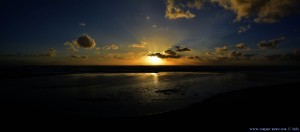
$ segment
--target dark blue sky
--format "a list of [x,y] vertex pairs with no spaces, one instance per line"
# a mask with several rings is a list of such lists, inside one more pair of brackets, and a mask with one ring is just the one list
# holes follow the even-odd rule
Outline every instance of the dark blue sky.
[[[276,54],[282,54],[300,48],[300,31],[299,26],[300,18],[297,11],[292,10],[292,5],[299,4],[294,0],[290,0],[292,4],[279,5],[279,7],[290,7],[286,10],[282,10],[270,12],[265,16],[261,17],[261,12],[250,12],[248,16],[242,16],[242,20],[235,22],[234,21],[240,14],[235,10],[237,5],[231,5],[229,1],[230,8],[225,8],[226,3],[210,2],[203,2],[200,0],[190,0],[186,1],[180,0],[88,0],[63,1],[59,0],[31,0],[25,1],[11,0],[1,5],[1,37],[0,39],[2,48],[0,50],[0,54],[14,54],[19,53],[23,54],[44,53],[50,48],[57,50],[57,57],[63,58],[72,54],[88,56],[91,58],[97,58],[99,54],[105,56],[112,54],[123,56],[122,58],[128,58],[127,53],[158,52],[162,52],[173,46],[180,45],[190,48],[194,52],[181,53],[186,56],[205,56],[202,58],[210,58],[204,55],[208,52],[213,52],[219,47],[228,46],[228,51],[238,43],[243,43],[252,51],[246,51],[252,54],[257,54],[259,51],[258,43],[264,40],[267,41],[283,37],[285,38],[276,45],[276,49],[267,51]],[[75,40],[82,35],[89,35],[96,43],[96,47],[101,51],[81,48],[77,53],[70,53],[64,45],[65,42]],[[143,43],[142,42],[148,43],[145,48],[132,48],[128,45]],[[113,44],[119,47],[115,50],[103,50],[103,47],[108,46]],[[267,20],[276,20],[276,22],[262,21],[264,22],[255,22],[255,18],[261,18]],[[168,18],[167,15],[168,6],[173,12],[169,12],[172,16]],[[196,1],[201,2],[201,8],[196,8],[197,4]],[[247,28],[241,34],[237,31],[242,28]],[[194,16],[184,16],[189,13],[196,15]],[[277,12],[283,12],[278,18]],[[273,5],[278,8],[278,3]],[[277,0],[272,0],[275,4]],[[97,55],[93,54],[98,51]],[[181,10],[177,12],[174,10]]]

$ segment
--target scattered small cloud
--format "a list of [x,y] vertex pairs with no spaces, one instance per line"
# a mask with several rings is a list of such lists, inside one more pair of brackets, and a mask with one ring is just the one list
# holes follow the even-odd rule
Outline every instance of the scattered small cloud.
[[149,16],[146,17],[147,21],[148,20],[152,18]]
[[107,50],[118,50],[119,48],[117,45],[113,44],[110,45],[102,47],[102,49]]
[[96,42],[93,40],[95,39],[93,39],[88,35],[82,35],[84,36],[80,36],[77,40],[77,43],[80,47],[89,49],[90,48],[94,48],[96,46]]
[[183,46],[174,46],[175,50],[176,49],[175,51],[171,49],[166,50],[162,53],[149,53],[148,56],[156,56],[160,58],[177,58],[177,59],[182,57],[183,56],[178,54],[179,52],[183,52],[190,51],[192,50],[188,48]]
[[49,49],[48,50],[47,54],[46,52],[47,56],[51,57],[55,57],[57,52],[55,49],[51,48]]
[[179,58],[182,56],[178,55],[172,55],[168,54],[156,53],[151,53],[147,56],[156,56],[160,58]]
[[64,44],[64,45],[68,47],[66,48],[70,51],[74,52],[78,51],[78,50],[80,47],[77,42],[78,41],[69,41]]
[[285,39],[285,37],[282,37],[278,38],[267,41],[263,40],[265,41],[262,41],[256,45],[261,49],[273,49],[277,48],[277,47],[279,44],[280,43]]
[[210,52],[206,52],[206,55],[212,56],[216,54]]
[[74,54],[72,54],[69,56],[73,59],[79,59],[84,60],[88,59],[88,56],[84,56],[86,55],[82,56]]
[[189,56],[188,59],[193,60],[200,60],[198,61],[202,60],[199,56]]
[[238,45],[237,43],[235,47],[238,49],[250,49],[248,48],[247,47],[245,43],[238,43]]
[[257,56],[257,54],[247,54],[243,55],[244,59],[246,60],[250,60],[255,56]]
[[279,19],[280,19],[298,11],[299,1],[300,0],[210,0],[211,3],[216,3],[220,6],[227,10],[229,10],[233,11],[236,15],[235,21],[239,22],[243,19],[254,18],[254,22],[261,23],[274,23],[279,21]]
[[187,5],[190,9],[191,8],[201,9],[203,6],[202,0],[196,0],[192,1],[188,1]]
[[117,59],[122,60],[120,59],[124,59],[126,58],[119,56],[121,55],[115,54],[105,54],[103,55],[104,54],[98,56],[99,59]]
[[112,44],[111,47],[112,50],[118,50],[120,48],[116,45]]
[[86,23],[78,23],[79,26],[85,27],[86,25]]
[[55,57],[57,53],[57,51],[55,49],[51,48],[49,49],[48,50],[48,51],[44,53],[35,53],[29,54],[19,55],[17,56],[26,57]]
[[153,28],[157,28],[159,26],[155,25],[152,25]]
[[188,51],[192,51],[192,50],[186,47],[180,46],[175,46],[177,52],[183,52]]
[[246,26],[239,27],[238,32],[240,34],[245,32],[251,28],[251,25],[250,24]]
[[183,18],[190,19],[195,17],[196,15],[192,13],[188,10],[185,10],[182,5],[183,4],[179,4],[175,3],[175,0],[167,0],[166,4],[167,8],[166,7],[165,17],[171,20],[179,19]]
[[275,54],[273,55],[268,55],[264,57],[265,59],[270,61],[281,60],[283,57],[283,55],[279,54]]
[[225,46],[221,47],[216,47],[215,49],[216,53],[218,53],[227,52],[228,50],[228,46]]
[[229,53],[229,57],[235,59],[239,59],[240,56],[242,56],[242,53],[237,51],[233,51]]
[[129,45],[128,47],[135,48],[145,48],[147,44],[147,42],[141,41],[140,43],[134,44]]

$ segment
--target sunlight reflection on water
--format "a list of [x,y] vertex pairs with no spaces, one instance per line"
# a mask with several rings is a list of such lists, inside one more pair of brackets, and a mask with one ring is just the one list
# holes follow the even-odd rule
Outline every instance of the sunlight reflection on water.
[[[34,103],[46,105],[46,107],[58,109],[62,111],[85,114],[89,114],[103,116],[131,116],[142,115],[161,112],[168,111],[184,107],[212,96],[213,95],[221,93],[249,87],[271,84],[276,84],[273,82],[295,81],[295,78],[289,78],[276,75],[270,75],[258,73],[244,74],[246,73],[223,73],[179,72],[161,72],[159,73],[100,73],[78,74],[63,75],[35,78],[31,78],[17,79],[18,83],[14,83],[16,80],[2,80],[1,83],[6,86],[10,86],[10,89],[6,89],[1,94],[2,97],[19,99],[26,102],[26,100]],[[23,92],[14,92],[18,90]],[[273,79],[267,79],[271,77]],[[279,81],[273,81],[277,79]]]

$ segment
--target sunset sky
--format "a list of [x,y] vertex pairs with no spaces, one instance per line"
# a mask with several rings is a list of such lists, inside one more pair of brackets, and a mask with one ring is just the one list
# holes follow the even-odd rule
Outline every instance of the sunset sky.
[[300,31],[299,0],[75,0],[71,1],[53,0],[31,0],[23,1],[11,0],[0,5],[1,15],[1,33],[0,64],[37,64],[72,65],[229,65],[292,64],[298,64],[300,60]]

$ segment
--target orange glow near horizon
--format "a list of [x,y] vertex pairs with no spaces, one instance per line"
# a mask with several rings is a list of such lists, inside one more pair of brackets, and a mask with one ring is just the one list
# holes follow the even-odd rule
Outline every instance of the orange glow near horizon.
[[156,56],[149,56],[146,58],[146,62],[151,65],[162,65],[163,64],[163,60],[160,58]]

